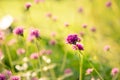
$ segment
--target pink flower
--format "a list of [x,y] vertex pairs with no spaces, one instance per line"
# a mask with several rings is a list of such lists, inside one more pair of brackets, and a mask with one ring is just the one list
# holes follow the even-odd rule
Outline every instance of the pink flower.
[[80,36],[83,37],[84,37],[85,33],[84,32],[80,32]]
[[46,52],[45,50],[46,54],[49,54],[47,55],[52,54],[52,50],[46,50]]
[[66,27],[69,27],[70,26],[69,23],[65,22],[67,23],[64,23],[65,28]]
[[30,31],[30,35],[28,35],[32,37],[30,38],[34,37],[36,38],[40,38],[40,33],[38,29],[33,29]]
[[88,75],[92,73],[93,71],[93,69],[92,68],[88,68],[86,71],[86,75]]
[[44,2],[46,0],[35,0],[33,1],[37,4],[40,2]]
[[24,31],[22,27],[16,27],[13,31],[14,34],[17,35],[23,36],[23,33]]
[[11,75],[10,80],[21,80],[20,77],[21,76],[12,76]]
[[87,28],[87,24],[83,24],[82,26],[83,28]]
[[17,54],[20,55],[25,53],[25,49],[21,48],[20,47],[17,51]]
[[111,75],[114,76],[119,72],[119,69],[117,68],[113,68],[111,72]]
[[30,57],[32,59],[38,59],[39,57],[38,53],[32,53]]
[[107,46],[104,46],[104,51],[109,51],[110,50],[110,46],[109,45],[105,45]]
[[57,21],[57,17],[55,16],[54,15],[52,19],[54,20],[52,21]]
[[31,6],[31,4],[32,3],[28,2],[25,4],[25,7],[28,11]]
[[106,7],[111,7],[112,3],[113,2],[110,1],[106,2]]
[[93,26],[90,30],[93,32],[96,32],[96,28],[94,27]]
[[50,12],[46,14],[46,17],[51,18],[52,16],[52,14]]
[[0,80],[7,80],[5,75],[0,73]]
[[51,45],[55,45],[56,43],[56,41],[54,40],[50,40],[49,43]]
[[69,68],[68,68],[64,70],[64,74],[67,74],[72,73],[72,70]]
[[79,13],[82,13],[83,12],[83,8],[81,6],[78,10]]
[[4,32],[0,31],[0,40],[4,40],[5,37]]

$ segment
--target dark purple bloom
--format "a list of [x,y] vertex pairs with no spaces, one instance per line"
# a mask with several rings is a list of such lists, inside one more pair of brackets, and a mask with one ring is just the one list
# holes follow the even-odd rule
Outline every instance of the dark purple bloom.
[[33,30],[31,30],[30,35],[32,37],[39,38],[40,37],[40,33],[39,30],[35,29]]
[[78,36],[75,34],[71,34],[73,35],[68,35],[67,40],[66,38],[67,42],[67,43],[72,44],[76,44],[76,42],[80,41],[80,37],[79,39]]
[[6,80],[6,78],[4,74],[0,74],[0,80]]
[[13,31],[13,33],[17,35],[21,35],[22,36],[24,31],[22,27],[16,27]]
[[78,50],[84,50],[84,48],[82,44],[78,43],[76,43],[76,46]]

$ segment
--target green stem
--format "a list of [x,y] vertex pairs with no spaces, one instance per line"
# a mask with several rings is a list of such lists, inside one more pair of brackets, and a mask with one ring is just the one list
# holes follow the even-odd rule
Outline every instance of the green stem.
[[50,69],[51,77],[52,75],[52,80],[56,80],[56,77],[53,69]]
[[79,76],[79,80],[82,80],[82,75],[83,63],[83,56],[80,52],[79,58],[80,56],[80,62],[79,60],[80,64],[80,71]]
[[[102,80],[104,80],[101,75],[97,70],[92,63],[88,62],[90,61],[85,58],[87,57],[84,57],[92,68],[93,68],[98,75],[101,79]],[[81,55],[86,56],[84,54]]]
[[7,46],[8,45],[5,45],[6,49],[6,54],[7,52],[8,59],[12,72],[14,72],[14,69],[12,68],[14,68],[12,64],[12,58],[10,54],[9,49]]
[[63,71],[63,69],[64,69],[67,57],[67,52],[65,52],[62,65],[61,67],[61,71]]

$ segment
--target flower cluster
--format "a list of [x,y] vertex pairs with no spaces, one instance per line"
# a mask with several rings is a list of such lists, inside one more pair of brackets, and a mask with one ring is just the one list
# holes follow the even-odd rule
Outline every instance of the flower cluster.
[[66,39],[68,44],[73,44],[73,49],[78,50],[84,50],[83,45],[81,43],[77,43],[81,41],[81,40],[78,36],[77,34],[70,34],[72,35],[68,35],[67,39]]

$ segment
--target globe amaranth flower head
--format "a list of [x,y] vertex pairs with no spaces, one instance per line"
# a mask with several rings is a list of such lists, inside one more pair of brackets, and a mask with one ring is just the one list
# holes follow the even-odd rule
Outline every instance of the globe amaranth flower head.
[[67,43],[72,44],[77,44],[75,43],[81,41],[81,39],[77,37],[79,36],[76,34],[70,34],[69,36],[68,34],[67,40],[66,38]]
[[30,8],[32,4],[29,2],[28,1],[25,5],[25,7],[28,11],[29,9]]
[[84,48],[82,44],[80,43],[75,43],[77,44],[73,45],[73,49],[78,50],[84,50]]
[[10,80],[21,80],[20,77],[21,76],[12,76],[11,75]]
[[23,36],[24,29],[20,26],[21,27],[16,27],[13,31],[14,34],[17,35]]
[[5,75],[0,73],[0,80],[7,80]]
[[30,31],[30,35],[31,37],[40,38],[40,33],[38,29],[33,29]]
[[111,71],[111,75],[114,76],[119,72],[119,69],[117,68],[113,68]]

